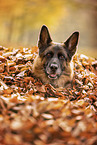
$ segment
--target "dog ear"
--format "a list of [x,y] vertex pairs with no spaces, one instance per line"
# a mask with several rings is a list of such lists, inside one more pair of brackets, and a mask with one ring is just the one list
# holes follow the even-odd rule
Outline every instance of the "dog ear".
[[74,32],[64,43],[69,57],[71,59],[74,54],[75,54],[77,47],[79,35],[79,32]]
[[38,44],[39,49],[43,49],[47,47],[50,43],[51,41],[52,43],[52,40],[50,36],[48,28],[44,25],[43,25],[40,32]]

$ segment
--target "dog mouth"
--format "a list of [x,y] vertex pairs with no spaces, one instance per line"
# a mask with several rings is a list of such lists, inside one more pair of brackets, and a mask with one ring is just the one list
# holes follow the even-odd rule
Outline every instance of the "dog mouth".
[[48,74],[48,78],[51,79],[57,79],[58,77],[58,75],[56,74]]

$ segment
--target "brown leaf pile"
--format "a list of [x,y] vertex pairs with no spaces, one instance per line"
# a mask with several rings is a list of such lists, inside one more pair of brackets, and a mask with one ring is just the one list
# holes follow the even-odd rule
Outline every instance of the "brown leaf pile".
[[60,88],[56,89],[49,84],[43,85],[41,81],[37,79],[33,76],[32,67],[33,61],[37,53],[37,47],[29,48],[21,48],[17,49],[13,48],[6,48],[1,46],[0,49],[0,145],[97,145],[97,97],[97,60],[86,56],[81,54],[82,55],[76,55],[73,60],[74,64],[74,78],[72,84],[72,88],[64,89],[66,88]]

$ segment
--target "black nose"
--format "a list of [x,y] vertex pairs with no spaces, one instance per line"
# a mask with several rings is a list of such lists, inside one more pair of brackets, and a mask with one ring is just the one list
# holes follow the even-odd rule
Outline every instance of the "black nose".
[[50,67],[52,71],[56,71],[58,69],[58,65],[56,64],[51,64]]

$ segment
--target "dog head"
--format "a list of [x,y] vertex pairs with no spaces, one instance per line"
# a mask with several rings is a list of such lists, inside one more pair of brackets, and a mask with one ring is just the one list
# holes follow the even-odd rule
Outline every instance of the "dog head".
[[63,43],[56,43],[52,42],[52,41],[48,28],[44,25],[43,25],[40,32],[38,44],[39,50],[39,56],[43,59],[41,59],[44,69],[46,76],[51,80],[55,80],[59,78],[62,74],[69,76],[70,76],[70,67],[69,65],[72,58],[76,51],[78,41],[79,33],[80,32],[75,32]]

